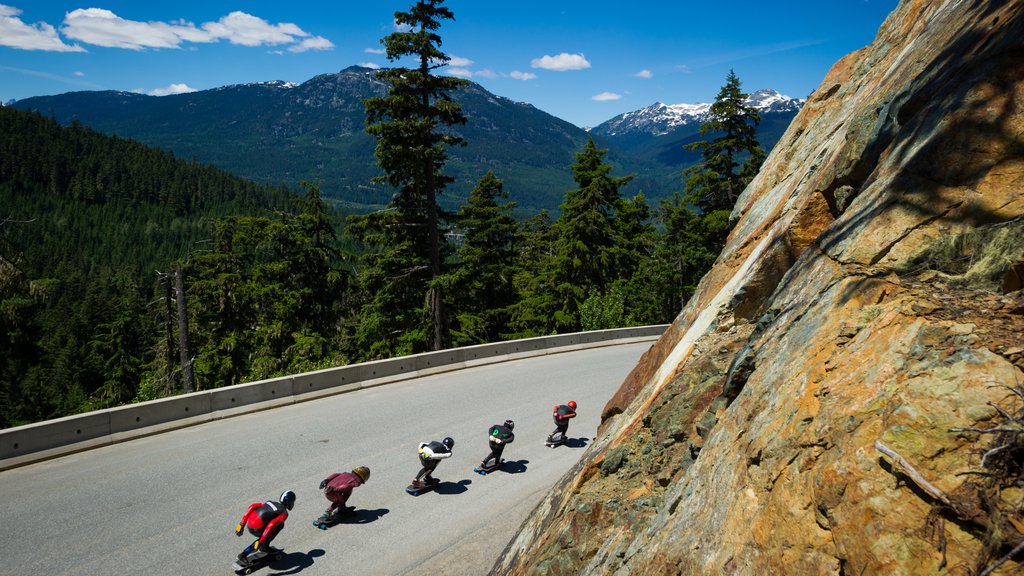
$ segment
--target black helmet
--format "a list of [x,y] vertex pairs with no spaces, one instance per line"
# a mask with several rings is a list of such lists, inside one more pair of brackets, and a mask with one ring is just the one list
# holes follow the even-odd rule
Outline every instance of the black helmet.
[[442,444],[450,450],[454,447],[454,441],[451,437],[447,437],[443,439]]
[[280,501],[288,510],[292,510],[296,499],[296,495],[292,490],[287,490],[280,495]]
[[509,430],[513,430],[514,428],[515,422],[510,419],[509,419],[504,422],[504,426],[508,428]]

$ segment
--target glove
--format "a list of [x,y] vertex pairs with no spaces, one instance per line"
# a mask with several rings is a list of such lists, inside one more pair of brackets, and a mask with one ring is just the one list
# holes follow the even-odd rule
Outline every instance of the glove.
[[324,491],[325,495],[330,494],[335,491],[334,487],[332,486],[327,486],[325,490]]
[[237,523],[235,530],[236,536],[241,536],[243,531],[243,527],[241,523],[239,523],[238,525]]
[[326,486],[328,484],[328,480],[326,479],[325,479],[320,483],[319,488],[319,489],[323,490]]
[[261,542],[258,538],[253,544],[253,551],[255,552],[259,550]]

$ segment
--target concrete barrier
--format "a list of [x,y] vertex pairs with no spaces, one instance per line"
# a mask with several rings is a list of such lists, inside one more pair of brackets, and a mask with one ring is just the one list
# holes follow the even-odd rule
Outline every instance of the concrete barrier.
[[486,364],[593,347],[655,340],[668,326],[658,325],[558,335],[472,346],[345,366],[187,394],[0,430],[0,470],[6,469],[91,448],[222,418],[417,377]]

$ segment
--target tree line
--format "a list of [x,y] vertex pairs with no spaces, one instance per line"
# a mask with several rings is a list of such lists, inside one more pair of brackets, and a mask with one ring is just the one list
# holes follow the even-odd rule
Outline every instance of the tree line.
[[446,213],[437,202],[451,178],[443,173],[449,147],[461,145],[449,128],[467,121],[448,93],[465,82],[437,72],[447,62],[438,29],[453,16],[440,0],[422,0],[394,16],[402,29],[381,39],[389,59],[398,64],[377,74],[390,87],[386,95],[366,101],[367,132],[376,138],[380,179],[395,192],[386,207],[370,214],[340,215],[308,182],[303,193],[249,183],[221,171],[128,141],[18,110],[0,107],[0,203],[8,211],[0,217],[0,426],[6,427],[135,401],[361,361],[507,339],[672,321],[725,244],[732,205],[765,157],[754,138],[759,116],[745,105],[739,79],[731,71],[693,148],[703,160],[684,174],[683,191],[651,208],[642,193],[623,197],[631,177],[617,175],[592,139],[578,153],[570,169],[576,186],[567,192],[556,216],[543,212],[517,222],[509,191],[493,173],[483,175],[460,210]]

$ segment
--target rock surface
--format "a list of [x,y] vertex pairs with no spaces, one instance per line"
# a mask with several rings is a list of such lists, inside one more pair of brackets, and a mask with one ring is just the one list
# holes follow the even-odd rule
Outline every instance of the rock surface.
[[[883,24],[874,43],[836,63],[735,206],[736,223],[725,250],[671,328],[644,357],[605,409],[601,431],[580,463],[545,497],[492,570],[501,574],[975,574],[1022,540],[1024,492],[1019,478],[986,492],[991,515],[979,515],[981,458],[992,438],[951,428],[993,428],[1007,412],[1020,412],[1020,399],[1009,389],[1024,386],[1024,293],[985,290],[955,282],[953,271],[920,265],[920,255],[941,240],[985,228],[1020,224],[1024,209],[1024,19],[1022,1],[904,0]],[[879,441],[900,455],[953,504],[945,506],[875,447]],[[998,280],[1010,288],[1023,258],[1024,236],[1017,234]],[[996,568],[996,575],[1019,569],[1019,557]],[[992,545],[993,526],[1003,539]]]

